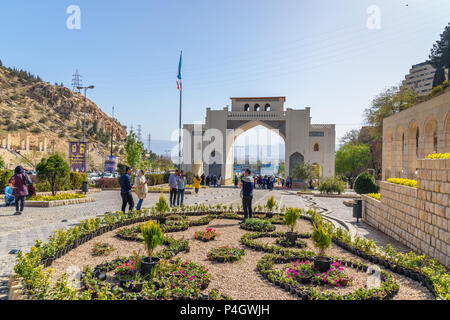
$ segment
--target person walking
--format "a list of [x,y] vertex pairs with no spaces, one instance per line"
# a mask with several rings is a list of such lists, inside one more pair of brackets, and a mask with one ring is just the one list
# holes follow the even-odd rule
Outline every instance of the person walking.
[[187,183],[187,180],[185,176],[184,177],[184,173],[183,169],[180,173],[180,174],[177,181],[177,189],[178,187],[177,194],[177,206],[183,205],[184,201],[184,194]]
[[198,177],[198,175],[196,175],[193,180],[194,187],[196,195],[197,194],[198,194],[200,188],[201,182],[201,178]]
[[205,180],[206,178],[204,172],[201,176],[201,185],[205,185]]
[[8,180],[11,185],[12,190],[13,188],[12,194],[15,200],[15,205],[16,211],[13,215],[20,215],[23,213],[25,202],[25,197],[29,194],[28,190],[28,186],[32,186],[32,182],[28,175],[25,172],[22,166],[17,166],[14,171],[14,175]]
[[210,184],[210,179],[211,181],[209,174],[206,178],[206,186],[208,186],[209,188]]
[[144,170],[139,170],[138,175],[135,182],[137,189],[136,187],[136,192],[139,199],[136,209],[137,210],[141,210],[142,204],[148,193],[148,188],[147,184],[148,182],[145,176],[145,174]]
[[134,207],[134,202],[132,194],[132,189],[133,187],[131,179],[132,170],[130,167],[126,167],[125,173],[120,177],[121,196],[122,198],[122,206],[121,211],[125,213],[126,207],[128,203],[129,205],[129,211],[132,211]]
[[234,178],[234,183],[236,189],[238,186],[239,180],[237,174],[236,174]]
[[254,182],[250,169],[246,169],[244,175],[241,180],[240,185],[242,189],[241,191],[244,214],[244,221],[241,221],[240,224],[243,224],[248,218],[252,218],[252,200],[253,196]]
[[178,185],[178,178],[179,172],[177,169],[174,174],[173,172],[169,177],[169,181],[170,195],[170,207],[174,207],[176,202]]

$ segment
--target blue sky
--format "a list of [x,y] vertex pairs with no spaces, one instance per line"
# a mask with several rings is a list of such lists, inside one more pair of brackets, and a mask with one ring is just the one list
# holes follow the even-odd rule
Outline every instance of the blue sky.
[[[412,65],[426,60],[433,45],[449,21],[450,13],[450,1],[446,0],[347,0],[311,1],[289,0],[232,0],[222,1],[200,0],[144,0],[116,1],[94,0],[39,0],[3,0],[0,5],[0,58],[5,65],[26,69],[52,83],[61,82],[70,87],[72,73],[78,68],[86,85],[93,84],[97,87],[87,95],[109,115],[114,104],[119,121],[129,127],[141,124],[145,136],[151,132],[153,139],[169,139],[178,126],[178,92],[176,88],[177,67],[180,50],[183,50],[184,94],[183,122],[204,121],[206,107],[221,108],[230,103],[229,96],[287,96],[287,107],[300,108],[311,107],[312,123],[337,123],[337,138],[350,129],[362,126],[363,110],[368,107],[372,98],[385,88],[399,83]],[[81,30],[69,30],[66,26],[67,15],[66,10],[69,5],[78,5],[81,10]],[[370,30],[365,23],[369,17],[366,11],[370,5],[377,5],[381,11],[381,30]]]

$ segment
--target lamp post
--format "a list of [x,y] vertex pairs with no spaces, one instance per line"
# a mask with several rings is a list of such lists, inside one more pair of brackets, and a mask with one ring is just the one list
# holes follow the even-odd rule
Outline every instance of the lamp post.
[[86,95],[87,89],[94,89],[94,86],[92,85],[90,86],[84,87],[78,86],[77,89],[82,90],[80,89],[84,89],[84,112],[83,129],[83,142],[87,141],[86,140],[85,128],[86,124]]

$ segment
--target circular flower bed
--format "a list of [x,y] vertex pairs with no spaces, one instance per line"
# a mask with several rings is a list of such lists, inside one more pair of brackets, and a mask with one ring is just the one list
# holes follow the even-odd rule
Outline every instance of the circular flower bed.
[[[363,288],[358,288],[353,292],[343,295],[335,291],[323,293],[317,289],[317,285],[330,285],[335,287],[351,284],[352,278],[343,273],[343,262],[335,260],[334,266],[329,272],[322,274],[316,272],[311,262],[311,257],[305,257],[300,253],[295,257],[289,257],[278,255],[267,255],[258,261],[257,268],[263,277],[267,279],[268,281],[305,300],[376,300],[389,299],[398,293],[399,286],[394,277],[385,271],[381,271],[381,287],[369,289]],[[275,263],[292,263],[289,267],[279,270],[273,269]],[[305,286],[304,283],[314,282],[312,286]],[[367,264],[363,266],[367,269]]]
[[223,246],[225,247],[214,248],[209,251],[207,256],[209,260],[213,261],[222,262],[234,262],[240,260],[243,255],[245,254],[245,250],[240,248],[235,247]]
[[211,241],[215,239],[215,237],[220,236],[220,234],[216,232],[217,231],[211,228],[209,228],[204,231],[199,231],[195,232],[194,237],[195,239],[200,240],[206,242]]
[[241,223],[241,228],[245,230],[252,231],[261,231],[270,232],[275,230],[275,226],[268,220],[255,218],[248,218],[242,225]]

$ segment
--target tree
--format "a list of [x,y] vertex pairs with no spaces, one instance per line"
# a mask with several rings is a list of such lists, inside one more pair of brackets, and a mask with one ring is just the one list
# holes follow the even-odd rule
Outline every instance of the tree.
[[441,35],[439,40],[434,44],[429,57],[431,66],[432,65],[436,70],[445,68],[449,69],[447,73],[447,77],[449,80],[450,68],[450,25],[447,25],[444,30],[444,31]]
[[296,179],[300,179],[303,181],[308,180],[314,177],[315,172],[315,168],[312,164],[308,163],[299,163],[294,167],[293,172],[293,178]]
[[5,163],[2,157],[0,155],[0,169],[6,168],[5,167]]
[[366,122],[373,127],[372,134],[375,138],[381,137],[382,134],[383,119],[403,110],[407,109],[413,106],[417,103],[417,96],[414,90],[404,86],[400,87],[393,87],[389,88],[382,92],[373,99],[370,107],[365,110]]
[[55,154],[46,159],[44,157],[36,167],[37,175],[39,181],[46,181],[50,184],[51,190],[53,195],[56,195],[56,191],[58,191],[66,182],[70,175],[70,169],[68,164],[59,154]]
[[379,189],[377,185],[373,176],[367,172],[365,172],[358,175],[359,176],[355,179],[354,188],[355,192],[359,194],[377,193]]
[[432,86],[433,88],[438,86],[442,84],[446,79],[445,76],[445,72],[443,67],[438,67],[436,70],[433,81],[433,85]]
[[136,169],[142,160],[142,156],[144,151],[144,147],[142,142],[138,141],[136,135],[132,130],[127,137],[127,141],[125,146],[127,163],[131,168]]
[[369,163],[370,157],[370,150],[368,146],[364,144],[352,145],[354,144],[347,143],[342,146],[336,153],[335,161],[336,171],[337,174],[350,174],[354,176],[363,169]]

